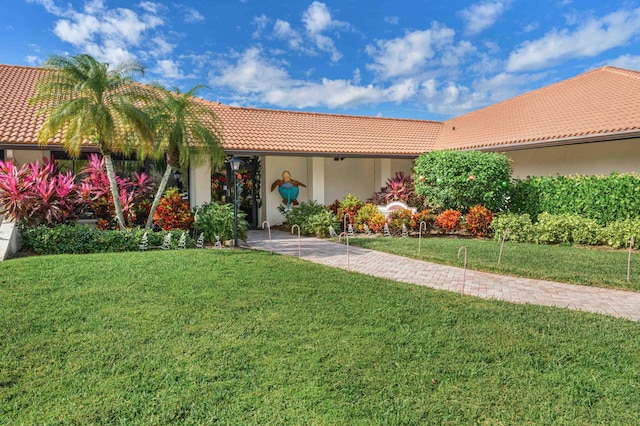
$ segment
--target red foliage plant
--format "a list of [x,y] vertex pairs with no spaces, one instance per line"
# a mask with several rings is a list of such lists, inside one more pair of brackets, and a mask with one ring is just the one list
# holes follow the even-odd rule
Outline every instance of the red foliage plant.
[[193,225],[194,219],[188,202],[184,201],[177,188],[170,188],[164,194],[154,214],[154,223],[163,230],[188,229]]
[[[96,154],[90,154],[88,163],[82,173],[84,177],[81,186],[82,196],[99,219],[97,227],[101,229],[115,229],[117,224],[115,218],[115,214],[109,182],[106,171],[104,158]],[[145,225],[151,206],[149,198],[153,194],[154,186],[152,178],[143,173],[134,172],[131,179],[115,176],[119,191],[119,198],[127,226]]]
[[439,228],[445,233],[452,233],[460,228],[461,212],[456,210],[449,209],[446,210],[436,217],[436,223]]
[[413,211],[409,209],[400,209],[389,212],[389,229],[391,233],[399,235],[402,231],[402,224],[409,228],[411,220],[413,213]]
[[45,160],[42,166],[37,162],[23,165],[19,169],[11,162],[0,161],[0,211],[5,212],[10,219],[21,221],[30,226],[42,224],[51,225],[62,223],[75,219],[76,213],[80,210],[82,203],[79,190],[71,173],[61,174],[56,170],[54,163]]
[[493,213],[483,205],[477,205],[470,208],[465,219],[466,224],[465,227],[470,234],[480,237],[487,234],[490,225],[493,219]]
[[411,229],[419,232],[419,229],[421,222],[424,222],[423,231],[426,227],[427,232],[431,230],[433,226],[435,218],[430,212],[429,210],[422,210],[412,214],[411,219],[409,223]]

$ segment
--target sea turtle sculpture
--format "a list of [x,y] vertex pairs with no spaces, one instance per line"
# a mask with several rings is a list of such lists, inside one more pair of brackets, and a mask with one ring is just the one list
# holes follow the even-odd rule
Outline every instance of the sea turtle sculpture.
[[287,210],[290,210],[291,205],[299,205],[297,198],[299,194],[299,186],[306,187],[303,183],[291,179],[291,175],[289,171],[285,170],[282,174],[282,179],[279,179],[274,182],[271,187],[271,192],[278,186],[278,191],[282,198],[282,202],[287,206]]

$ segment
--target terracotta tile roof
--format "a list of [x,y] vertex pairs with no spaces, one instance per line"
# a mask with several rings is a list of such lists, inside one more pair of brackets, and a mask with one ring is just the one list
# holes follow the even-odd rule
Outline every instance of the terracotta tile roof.
[[590,140],[605,140],[634,135],[640,130],[640,72],[632,71],[606,66],[504,101],[447,121],[436,144],[435,149],[493,149],[497,150],[535,145],[573,143]]
[[38,145],[37,132],[45,117],[36,118],[37,107],[28,106],[28,101],[34,94],[37,81],[43,71],[37,68],[5,65],[0,65],[0,144],[8,143],[15,144]]
[[[380,118],[232,107],[204,100],[199,100],[216,111],[223,122],[225,149],[230,152],[251,152],[262,153],[279,152],[295,154],[312,153],[328,155],[361,155],[416,156],[432,148],[443,123],[431,121]],[[36,107],[29,107],[28,102],[35,92],[35,85],[43,70],[29,67],[0,65],[0,144],[15,144],[38,145],[37,132],[44,118],[35,118]]]
[[432,149],[443,123],[433,121],[383,118],[261,109],[234,107],[218,104],[212,105],[224,124],[224,148],[230,152],[241,151],[253,151],[262,153],[281,152],[296,154],[311,153],[323,155],[343,154],[353,155],[415,156]]

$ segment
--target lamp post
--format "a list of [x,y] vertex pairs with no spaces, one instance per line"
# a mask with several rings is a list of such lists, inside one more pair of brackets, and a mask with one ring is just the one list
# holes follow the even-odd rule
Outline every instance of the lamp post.
[[234,197],[233,195],[234,203],[234,247],[238,247],[238,214],[237,185],[237,173],[243,161],[239,158],[237,156],[233,156],[229,161],[234,177]]
[[182,174],[179,169],[176,169],[173,174],[176,184],[177,187],[179,191],[182,191],[181,176]]

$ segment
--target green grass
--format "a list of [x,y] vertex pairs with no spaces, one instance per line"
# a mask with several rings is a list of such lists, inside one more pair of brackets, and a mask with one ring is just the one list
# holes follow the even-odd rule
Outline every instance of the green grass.
[[457,254],[461,246],[466,246],[468,250],[467,265],[468,269],[539,279],[601,287],[640,291],[640,255],[635,250],[632,255],[631,280],[627,283],[627,270],[628,252],[623,250],[612,250],[570,246],[541,245],[509,242],[505,242],[500,266],[497,265],[501,242],[492,240],[443,237],[422,238],[421,252],[418,256],[418,238],[351,238],[349,244],[371,249],[442,264],[463,266],[463,252],[458,260]]
[[588,313],[478,299],[347,272],[263,252],[188,250],[184,251],[31,257],[0,263],[0,424],[319,424],[635,424],[640,403],[640,332],[638,323]]

